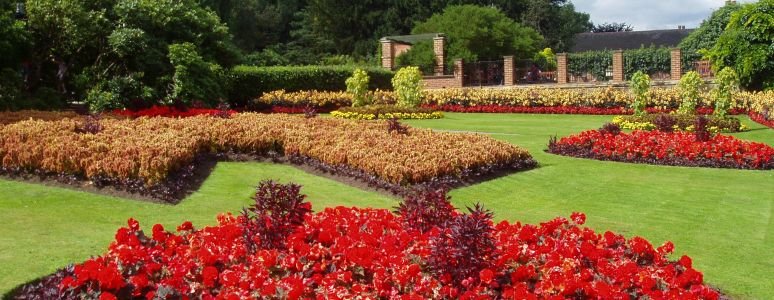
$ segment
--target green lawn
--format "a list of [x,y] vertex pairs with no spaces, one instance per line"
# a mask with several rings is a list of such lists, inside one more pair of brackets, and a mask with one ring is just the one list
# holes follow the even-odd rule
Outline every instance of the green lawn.
[[[479,201],[495,212],[497,218],[534,223],[580,210],[588,214],[588,225],[599,231],[611,230],[631,236],[642,235],[657,245],[668,239],[676,244],[676,255],[689,254],[707,281],[735,297],[746,299],[774,299],[774,248],[772,215],[774,211],[774,171],[753,171],[637,165],[576,159],[547,154],[543,151],[550,135],[562,136],[597,127],[609,120],[610,116],[557,116],[510,114],[447,114],[447,118],[440,120],[410,121],[412,125],[437,129],[484,132],[496,138],[526,147],[542,165],[539,169],[515,174],[453,191],[454,203],[460,207]],[[135,217],[145,226],[158,222],[170,228],[190,219],[196,225],[214,224],[216,213],[238,210],[248,202],[254,186],[262,179],[275,179],[302,184],[315,208],[339,205],[389,208],[395,205],[395,199],[349,187],[337,182],[307,174],[292,167],[262,163],[220,163],[199,191],[175,207],[101,196],[64,189],[0,180],[0,271],[0,294],[19,284],[50,272],[68,263],[80,261],[103,252],[118,227],[129,217]],[[754,130],[736,136],[774,145],[774,132],[744,118],[744,122]]]

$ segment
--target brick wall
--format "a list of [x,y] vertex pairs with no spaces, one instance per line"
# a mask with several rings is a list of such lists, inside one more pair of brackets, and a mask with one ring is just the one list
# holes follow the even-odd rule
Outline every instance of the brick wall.
[[503,79],[505,86],[510,86],[516,84],[516,72],[514,60],[514,56],[504,56],[503,61],[504,70]]
[[680,80],[682,76],[682,56],[681,49],[679,48],[675,48],[671,50],[671,79],[674,80]]
[[463,60],[459,59],[455,60],[454,69],[454,75],[427,76],[423,77],[422,82],[423,86],[427,89],[463,88]]
[[556,55],[557,59],[557,69],[556,74],[557,78],[556,79],[558,84],[564,84],[568,83],[568,67],[567,54],[565,53],[560,53]]
[[615,50],[613,53],[612,71],[613,75],[612,81],[617,82],[622,82],[625,80],[624,75],[624,69],[623,50]]
[[386,69],[390,69],[390,70],[394,68],[394,55],[393,57],[394,49],[394,42],[390,40],[386,39],[380,40],[382,51],[381,57],[382,61],[382,67]]
[[445,45],[446,41],[444,36],[440,36],[433,38],[433,47],[436,60],[435,69],[434,67],[434,72],[436,76],[440,75],[444,75],[445,71],[444,60],[445,62]]

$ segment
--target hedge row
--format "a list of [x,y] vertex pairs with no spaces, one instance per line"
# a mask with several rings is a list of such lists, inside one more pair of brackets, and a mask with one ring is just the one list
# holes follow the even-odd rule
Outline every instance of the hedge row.
[[[277,90],[284,90],[290,92],[306,90],[333,91],[342,91],[346,90],[345,80],[352,75],[356,66],[295,66],[269,67],[237,66],[231,71],[229,99],[237,105],[242,106],[248,103],[253,99],[261,97],[265,93]],[[391,90],[391,83],[393,72],[377,67],[368,67],[364,69],[370,77],[369,89]]]

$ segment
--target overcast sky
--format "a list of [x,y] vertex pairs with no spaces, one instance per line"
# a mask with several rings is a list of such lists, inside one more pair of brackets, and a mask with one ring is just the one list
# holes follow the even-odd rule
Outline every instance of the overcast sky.
[[[591,21],[596,24],[618,22],[622,22],[632,25],[636,31],[659,29],[676,29],[678,25],[684,25],[688,28],[695,28],[715,10],[725,4],[725,0],[572,0],[577,10],[591,14]],[[752,0],[737,1],[742,3],[757,2]]]

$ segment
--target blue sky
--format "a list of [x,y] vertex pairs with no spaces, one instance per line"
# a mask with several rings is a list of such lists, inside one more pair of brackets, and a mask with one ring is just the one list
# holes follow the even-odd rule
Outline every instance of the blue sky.
[[[676,29],[678,25],[684,25],[689,28],[695,28],[715,10],[725,4],[725,0],[572,0],[577,10],[591,14],[591,19],[595,24],[607,22],[624,22],[634,26],[634,30],[672,29]],[[752,0],[737,1],[743,3],[756,2]]]

